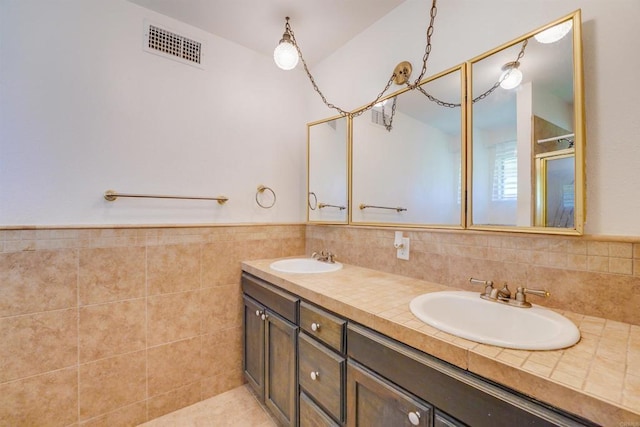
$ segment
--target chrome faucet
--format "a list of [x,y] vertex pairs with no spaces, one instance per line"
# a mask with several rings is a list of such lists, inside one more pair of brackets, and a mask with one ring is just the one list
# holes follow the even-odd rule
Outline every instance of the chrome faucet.
[[470,277],[469,282],[473,284],[478,284],[486,286],[484,292],[480,294],[480,297],[486,300],[503,303],[523,308],[528,308],[532,306],[526,299],[526,294],[530,294],[548,298],[551,294],[545,290],[528,289],[523,287],[518,287],[514,298],[512,298],[511,292],[508,288],[506,282],[501,289],[493,288],[493,281],[481,280]]
[[526,294],[530,294],[539,296],[544,297],[549,297],[550,293],[545,290],[541,290],[529,289],[522,287],[518,287],[516,293],[515,298],[512,303],[517,306],[526,308],[531,307],[531,303],[526,300]]
[[485,287],[485,291],[480,296],[481,298],[491,300],[495,299],[496,298],[491,295],[497,290],[493,288],[493,282],[491,281],[476,279],[472,277],[468,279],[471,284],[477,284],[484,285]]
[[316,252],[312,253],[311,257],[319,261],[324,262],[331,263],[335,263],[335,258],[337,258],[337,256],[329,251],[323,250],[320,253]]

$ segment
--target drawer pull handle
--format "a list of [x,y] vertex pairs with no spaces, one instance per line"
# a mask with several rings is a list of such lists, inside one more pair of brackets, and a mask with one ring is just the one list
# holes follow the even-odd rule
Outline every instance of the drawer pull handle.
[[416,426],[420,424],[420,413],[417,411],[413,412],[409,412],[408,416],[409,420],[412,425]]
[[312,371],[310,374],[311,379],[314,381],[319,380],[319,372],[315,371]]
[[320,324],[315,322],[311,324],[311,329],[315,332],[319,331],[320,327]]

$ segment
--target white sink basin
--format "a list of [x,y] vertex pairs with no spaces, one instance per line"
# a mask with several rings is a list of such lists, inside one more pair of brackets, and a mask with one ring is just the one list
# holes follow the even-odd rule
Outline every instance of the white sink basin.
[[530,308],[521,308],[484,300],[479,297],[479,293],[460,291],[444,291],[420,295],[410,302],[410,311],[422,321],[438,329],[463,338],[478,342],[507,348],[531,350],[550,350],[568,347],[579,341],[580,337],[579,331],[573,322],[558,313],[535,305]]
[[290,273],[320,273],[331,272],[339,270],[344,266],[340,263],[336,262],[332,263],[324,262],[311,258],[294,258],[290,259],[285,259],[273,262],[270,266],[271,269],[281,272]]

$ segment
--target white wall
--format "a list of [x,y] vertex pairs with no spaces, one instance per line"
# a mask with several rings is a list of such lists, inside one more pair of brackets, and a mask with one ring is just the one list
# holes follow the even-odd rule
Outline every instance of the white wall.
[[[397,110],[393,122],[393,128],[390,133],[381,125],[371,123],[371,111],[353,119],[352,218],[353,222],[460,225],[459,207],[457,203],[458,166],[460,162],[458,155],[453,148],[452,137],[431,124],[420,121]],[[360,204],[390,207],[401,207],[408,210],[403,211],[371,209],[359,210]],[[399,97],[399,104],[403,100]]]
[[[304,75],[280,72],[271,58],[122,0],[95,1],[77,0],[0,0],[0,225],[290,222],[305,221],[306,139],[304,100],[298,95]],[[204,41],[205,70],[142,51],[143,20],[147,20],[191,38]],[[223,207],[214,202],[123,199],[107,203],[101,196],[107,188],[122,192],[206,196],[226,195],[231,199]],[[258,207],[254,198],[259,184],[270,186],[277,193],[277,204],[269,211]]]
[[[310,195],[309,203],[314,209],[309,209],[309,220],[320,222],[348,222],[348,143],[347,118],[343,117],[337,119],[309,126],[309,191],[314,193],[315,197]],[[327,204],[344,207],[344,209],[333,207],[320,208],[319,204]]]
[[[637,104],[637,71],[640,67],[640,57],[636,53],[640,47],[640,40],[637,35],[637,23],[640,19],[640,0],[545,0],[525,1],[503,0],[448,0],[439,2],[432,50],[427,75],[433,74],[470,59],[577,9],[582,8],[585,75],[587,138],[587,219],[585,230],[586,234],[640,236],[640,223],[637,219],[640,211],[640,176],[637,172],[640,161],[640,117]],[[371,101],[383,87],[397,63],[407,59],[414,65],[414,77],[420,70],[431,2],[427,0],[408,0],[313,69],[316,81],[330,101],[346,109],[355,109]],[[308,122],[335,114],[324,106],[313,92],[309,100],[311,115]]]

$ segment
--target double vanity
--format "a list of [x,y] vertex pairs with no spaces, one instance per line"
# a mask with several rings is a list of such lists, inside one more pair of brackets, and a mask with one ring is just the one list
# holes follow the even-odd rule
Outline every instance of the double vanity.
[[[244,261],[242,282],[245,302],[244,371],[248,381],[281,425],[296,426],[383,426],[410,425],[433,426],[615,425],[640,422],[640,408],[621,406],[551,374],[551,368],[546,372],[532,368],[550,361],[557,373],[573,353],[596,353],[590,342],[575,342],[576,325],[582,317],[571,313],[562,314],[533,305],[534,311],[480,299],[481,288],[467,301],[471,293],[428,282],[349,265],[324,263],[311,259],[297,261],[287,260]],[[505,332],[499,338],[509,340],[522,339],[525,346],[538,345],[550,336],[553,342],[542,344],[548,348],[571,347],[557,350],[514,350],[518,345],[504,344],[511,348],[479,343],[484,338],[473,335],[488,329]],[[450,326],[456,318],[461,319],[460,330],[471,330],[470,341],[454,330],[447,332],[427,318],[421,319],[420,310]],[[464,323],[465,316],[481,326],[475,331]],[[479,318],[495,311],[500,313],[495,321]],[[501,310],[516,311],[509,320]],[[512,327],[521,317],[525,323],[520,327]],[[546,332],[538,332],[540,324]],[[612,351],[628,351],[626,347]]]

